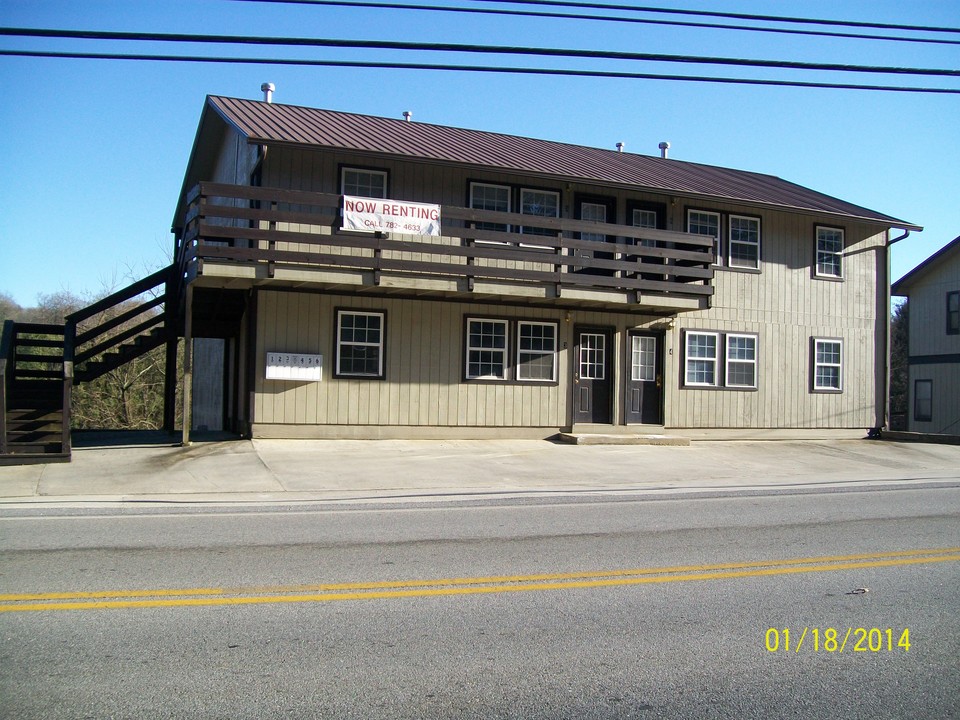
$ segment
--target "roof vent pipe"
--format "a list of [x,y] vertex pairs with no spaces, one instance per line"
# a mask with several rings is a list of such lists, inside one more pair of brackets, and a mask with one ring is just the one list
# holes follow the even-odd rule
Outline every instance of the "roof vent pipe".
[[661,158],[668,159],[668,151],[671,146],[669,142],[665,141],[659,143],[659,148],[661,152]]
[[412,119],[412,115],[413,115],[412,111],[407,110],[403,112],[403,116],[405,121],[410,122]]
[[623,152],[625,147],[625,143],[623,142],[617,142],[616,145],[617,151],[621,153]]
[[261,86],[261,90],[264,94],[264,101],[267,103],[272,103],[272,97],[274,92],[276,88],[273,83],[263,83]]

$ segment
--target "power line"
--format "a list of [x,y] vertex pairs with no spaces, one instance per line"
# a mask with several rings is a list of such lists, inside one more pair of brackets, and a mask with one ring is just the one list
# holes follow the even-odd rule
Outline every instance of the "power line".
[[796,70],[955,77],[960,77],[960,70],[943,69],[871,66],[695,56],[587,50],[517,47],[467,44],[313,38],[196,35],[173,33],[141,33],[106,31],[38,29],[28,28],[0,28],[0,35],[12,36],[72,39],[229,44],[275,45],[436,52],[524,55],[534,56],[719,65]]
[[657,80],[725,84],[834,89],[935,94],[960,94],[960,89],[816,82],[701,76],[695,76],[545,68],[514,67],[359,61],[341,61],[281,58],[253,58],[169,55],[60,52],[43,51],[0,50],[0,56],[43,58],[206,63],[310,66],[347,68],[419,70],[537,75],[624,79]]
[[247,2],[271,4],[291,4],[338,7],[405,10],[536,18],[565,19],[694,28],[727,30],[833,38],[889,41],[922,44],[960,45],[960,40],[940,38],[924,38],[815,30],[764,27],[732,24],[656,19],[564,12],[428,5],[393,2],[380,2],[373,0],[233,0],[237,2]]
[[936,32],[960,34],[960,28],[879,23],[763,15],[650,7],[588,2],[577,2],[570,0],[469,0],[473,2],[481,2],[502,4],[567,7],[623,11],[723,18],[755,21],[867,28],[891,30]]

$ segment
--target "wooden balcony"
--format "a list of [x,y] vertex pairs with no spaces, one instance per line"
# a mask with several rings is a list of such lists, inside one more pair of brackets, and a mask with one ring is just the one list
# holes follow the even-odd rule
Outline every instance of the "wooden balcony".
[[668,313],[706,308],[713,293],[713,238],[663,230],[443,206],[441,237],[343,231],[339,195],[257,187],[202,183],[192,191],[182,237],[178,238],[177,259],[188,280],[206,287],[303,286],[359,291],[375,289],[387,293],[465,298],[495,297],[505,301],[538,302],[565,306],[630,307]]

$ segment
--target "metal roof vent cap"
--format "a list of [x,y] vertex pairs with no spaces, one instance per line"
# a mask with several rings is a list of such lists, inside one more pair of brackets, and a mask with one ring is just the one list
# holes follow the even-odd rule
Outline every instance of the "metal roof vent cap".
[[665,141],[659,143],[659,148],[661,152],[661,158],[668,159],[668,151],[671,146],[669,142]]
[[276,88],[274,84],[269,82],[267,83],[262,83],[260,88],[264,95],[264,101],[267,103],[272,103],[272,97],[274,92]]
[[621,153],[624,152],[625,144],[624,142],[617,142],[616,145],[617,151]]
[[412,111],[407,110],[403,112],[403,116],[405,121],[409,122],[412,121],[412,117],[413,115]]

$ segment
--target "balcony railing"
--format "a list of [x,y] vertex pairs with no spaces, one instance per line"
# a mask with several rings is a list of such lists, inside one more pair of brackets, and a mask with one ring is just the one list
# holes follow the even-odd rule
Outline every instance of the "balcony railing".
[[202,275],[204,263],[256,264],[269,279],[281,268],[305,268],[371,272],[375,286],[385,276],[457,280],[473,291],[475,283],[515,283],[553,286],[559,298],[567,288],[627,292],[628,302],[640,302],[640,295],[703,299],[713,294],[713,243],[710,237],[648,228],[479,210],[446,205],[441,207],[442,229],[439,237],[341,231],[341,195],[257,187],[202,183],[191,192],[183,235],[176,250],[183,272]]

